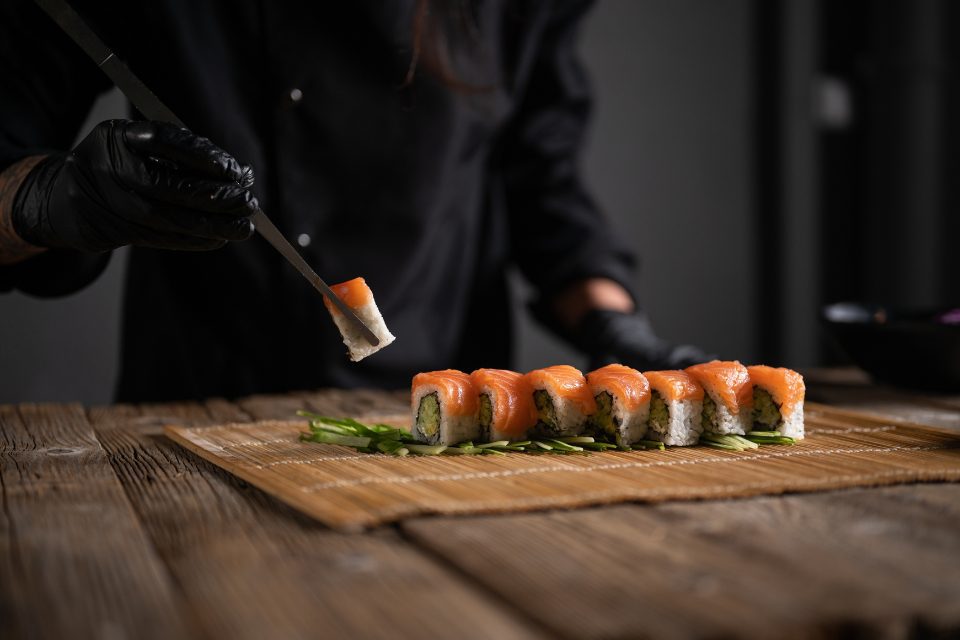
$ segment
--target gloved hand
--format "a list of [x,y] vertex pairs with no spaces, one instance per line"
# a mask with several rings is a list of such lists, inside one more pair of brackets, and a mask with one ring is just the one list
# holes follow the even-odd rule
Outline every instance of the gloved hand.
[[25,241],[40,247],[73,249],[88,252],[103,252],[128,244],[162,249],[207,250],[222,247],[227,241],[244,240],[254,232],[250,218],[257,209],[257,201],[250,191],[253,181],[253,171],[204,138],[169,123],[113,120],[100,123],[72,152],[49,156],[30,172],[18,191],[12,214],[14,229]]
[[640,371],[671,369],[681,369],[694,364],[715,359],[714,355],[709,354],[692,345],[677,345],[667,342],[656,335],[647,316],[641,311],[630,313],[608,310],[592,310],[585,315],[571,335],[571,341],[588,355],[590,370],[615,362],[629,366]]

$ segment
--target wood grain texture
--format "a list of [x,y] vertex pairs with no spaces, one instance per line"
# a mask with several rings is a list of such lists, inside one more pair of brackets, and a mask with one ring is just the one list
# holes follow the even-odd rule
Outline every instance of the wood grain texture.
[[[278,414],[304,405],[301,399],[285,398],[273,405],[269,399],[252,399],[233,405],[220,399],[197,404],[97,408],[91,411],[91,419],[154,545],[184,595],[191,613],[206,636],[217,638],[311,637],[352,638],[444,637],[454,628],[460,637],[522,638],[536,636],[520,619],[496,606],[488,596],[472,588],[390,530],[367,536],[347,536],[331,532],[247,484],[192,455],[161,436],[161,425],[171,422],[199,425],[214,421]],[[417,602],[431,602],[429,616],[420,615]]]
[[[91,637],[251,638],[256,637],[562,637],[566,638],[795,637],[958,637],[960,628],[960,484],[929,484],[762,498],[607,507],[515,515],[423,518],[368,534],[347,536],[327,529],[173,444],[161,435],[163,424],[204,425],[260,419],[289,419],[301,407],[336,416],[407,413],[406,392],[328,391],[176,405],[104,407],[84,412],[77,406],[0,408],[0,638]],[[889,411],[913,422],[960,423],[958,398],[894,393],[838,378],[824,386],[808,377],[812,394],[825,387],[832,402],[873,412]]]
[[713,637],[781,638],[798,637],[914,637],[927,634],[949,636],[960,631],[960,485],[927,485],[733,501],[609,507],[574,512],[497,517],[446,518],[409,521],[401,525],[406,535],[529,614],[558,636],[573,638],[639,637],[662,638]]
[[106,456],[79,406],[25,405],[20,407],[0,406],[0,480],[3,502],[0,531],[0,636],[41,638],[126,637],[163,638],[188,635],[192,628],[181,612],[181,604],[174,585],[140,525]]
[[807,384],[808,398],[837,407],[883,414],[950,429],[960,430],[960,395],[914,391],[873,384],[864,372],[855,368],[839,368],[835,369],[816,369],[804,372]]

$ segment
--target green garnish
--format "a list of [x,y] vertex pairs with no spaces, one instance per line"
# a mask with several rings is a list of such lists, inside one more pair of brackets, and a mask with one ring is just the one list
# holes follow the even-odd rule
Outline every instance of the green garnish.
[[427,445],[405,444],[404,447],[409,450],[409,452],[422,455],[438,455],[444,452],[448,447],[444,445]]
[[777,432],[756,432],[752,431],[743,436],[730,434],[726,435],[720,435],[705,433],[700,436],[700,444],[717,448],[739,451],[750,449],[755,449],[764,444],[794,445],[796,441],[792,438],[780,436]]
[[[509,453],[568,455],[587,455],[591,452],[614,450],[665,450],[664,443],[652,440],[641,440],[628,446],[603,441],[603,435],[531,439],[513,442],[503,440],[480,444],[465,442],[455,446],[423,444],[408,431],[385,424],[365,424],[350,418],[334,418],[298,410],[298,415],[309,418],[309,433],[301,433],[301,440],[349,447],[365,453],[379,453],[396,456],[421,455],[502,455]],[[701,444],[717,448],[740,451],[768,444],[794,444],[795,440],[773,431],[750,431],[746,436],[705,434],[701,436]]]
[[631,445],[632,449],[642,450],[647,449],[654,449],[665,450],[665,446],[663,442],[652,440],[641,440]]

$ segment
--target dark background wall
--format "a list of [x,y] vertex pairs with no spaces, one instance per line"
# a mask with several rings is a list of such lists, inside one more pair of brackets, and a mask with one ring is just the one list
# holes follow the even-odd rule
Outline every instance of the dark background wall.
[[[756,357],[755,296],[750,281],[754,258],[751,250],[753,209],[751,3],[743,0],[606,0],[597,4],[582,38],[583,58],[593,79],[598,101],[584,171],[601,206],[631,241],[642,261],[637,286],[658,330],[667,338],[697,343],[724,356],[750,360]],[[524,321],[521,325],[520,369],[562,362],[581,363],[581,359]]]

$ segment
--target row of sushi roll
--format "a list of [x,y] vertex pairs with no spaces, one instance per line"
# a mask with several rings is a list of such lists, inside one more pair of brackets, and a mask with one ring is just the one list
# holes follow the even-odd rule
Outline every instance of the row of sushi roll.
[[737,361],[711,361],[680,370],[642,372],[615,363],[585,374],[569,365],[553,366],[523,374],[506,370],[480,369],[468,374],[454,369],[416,374],[412,382],[413,437],[429,445],[452,445],[464,442],[520,441],[528,437],[564,438],[591,433],[624,447],[645,439],[675,446],[696,445],[701,438],[720,443],[724,436],[756,435],[797,439],[804,438],[803,407],[805,389],[802,376],[793,370],[762,365],[745,366]]

